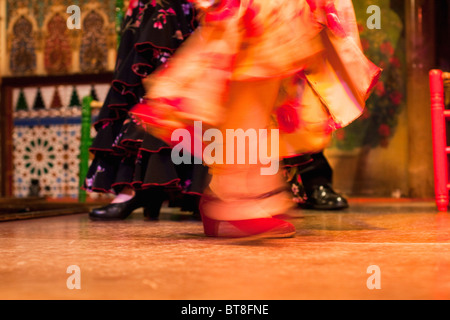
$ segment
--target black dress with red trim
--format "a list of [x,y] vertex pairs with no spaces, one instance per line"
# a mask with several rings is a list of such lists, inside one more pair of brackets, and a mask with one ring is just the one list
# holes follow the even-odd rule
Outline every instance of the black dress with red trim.
[[171,194],[202,194],[208,180],[207,167],[197,164],[174,165],[171,158],[171,150],[165,143],[144,131],[140,124],[131,118],[128,112],[136,104],[142,101],[145,94],[142,80],[168,60],[175,51],[194,30],[196,26],[195,17],[196,13],[191,3],[186,0],[140,0],[131,2],[123,23],[114,76],[109,92],[94,124],[97,132],[90,149],[94,156],[84,183],[84,189],[92,192],[119,193],[123,187],[130,186],[136,190],[148,189],[152,187],[162,187]]

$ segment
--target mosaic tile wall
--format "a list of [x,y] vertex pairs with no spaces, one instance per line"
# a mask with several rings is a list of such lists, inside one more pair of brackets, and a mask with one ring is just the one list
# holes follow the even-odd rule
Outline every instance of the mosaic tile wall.
[[[114,68],[114,57],[117,44],[116,23],[116,6],[119,2],[122,6],[124,1],[108,0],[44,0],[40,1],[30,0],[6,0],[6,33],[7,37],[6,46],[7,62],[4,66],[3,74],[12,76],[58,74],[91,73],[109,71]],[[79,16],[80,28],[69,29],[67,23],[71,21],[71,12],[67,13],[68,6],[76,5],[80,9]]]
[[[13,141],[14,148],[13,153],[14,176],[13,181],[13,197],[24,197],[32,195],[35,188],[33,184],[37,181],[40,188],[39,195],[54,198],[77,198],[79,189],[79,163],[81,124],[81,98],[90,94],[94,95],[99,101],[103,101],[109,88],[109,84],[48,87],[38,87],[18,88],[13,91],[14,120]],[[91,137],[95,134],[93,128]]]

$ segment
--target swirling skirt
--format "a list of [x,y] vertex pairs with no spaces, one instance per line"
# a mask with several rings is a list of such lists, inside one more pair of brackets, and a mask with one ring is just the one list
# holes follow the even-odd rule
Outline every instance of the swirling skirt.
[[360,116],[370,92],[380,75],[381,70],[365,57],[360,46],[351,0],[341,0],[338,7],[332,4],[325,7],[316,7],[311,0],[225,0],[207,10],[201,25],[176,53],[165,67],[159,69],[144,81],[147,92],[144,103],[135,106],[132,111],[135,117],[147,125],[147,130],[167,143],[173,145],[172,132],[180,127],[192,130],[193,121],[202,121],[203,129],[220,127],[230,114],[226,106],[230,85],[265,79],[280,79],[279,94],[266,127],[280,129],[280,154],[283,158],[318,151],[325,147],[333,130],[345,126]]
[[138,190],[158,186],[166,188],[170,192],[201,194],[207,183],[208,175],[206,166],[195,164],[174,165],[171,158],[171,149],[166,143],[148,133],[130,117],[129,112],[133,106],[141,101],[145,93],[142,81],[144,79],[167,60],[195,28],[195,11],[189,2],[183,0],[163,1],[161,5],[149,0],[131,2],[128,14],[123,23],[121,42],[119,47],[114,78],[110,90],[94,124],[97,133],[90,150],[94,156],[83,186],[88,191],[107,193],[118,193],[126,185]]

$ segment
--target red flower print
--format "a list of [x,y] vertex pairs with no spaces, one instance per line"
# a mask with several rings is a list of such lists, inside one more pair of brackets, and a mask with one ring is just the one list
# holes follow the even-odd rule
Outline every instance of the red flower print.
[[208,22],[217,21],[221,21],[231,17],[236,13],[240,6],[240,1],[238,0],[222,0],[216,8],[206,14],[205,19]]
[[376,84],[375,89],[375,91],[374,91],[377,96],[381,96],[385,95],[386,92],[384,83],[381,81],[380,81]]
[[391,101],[394,105],[398,105],[402,102],[403,96],[400,92],[392,92],[389,97]]
[[399,58],[394,56],[394,57],[391,58],[389,62],[390,62],[391,66],[396,67],[394,68],[398,68],[401,67],[401,63],[399,59]]
[[389,41],[385,41],[385,42],[381,44],[380,49],[381,52],[386,55],[391,56],[394,54],[394,49],[392,45]]
[[380,137],[385,138],[390,136],[391,132],[391,131],[390,127],[386,124],[381,124],[378,130]]
[[293,133],[297,129],[298,129],[300,124],[300,120],[296,108],[297,102],[288,102],[278,108],[276,112],[279,128],[282,131],[288,133]]
[[324,10],[325,9],[327,20],[327,25],[330,30],[335,34],[340,37],[345,37],[346,33],[341,23],[335,6],[333,2],[328,2],[325,6]]
[[260,22],[256,19],[255,18],[260,9],[259,6],[255,5],[250,5],[252,6],[248,7],[243,17],[243,23],[245,27],[247,37],[253,37],[260,36],[264,31],[264,27],[261,22]]
[[132,14],[132,12],[139,4],[139,0],[130,0],[130,1],[126,15],[129,16],[133,15]]
[[156,29],[163,29],[163,24],[159,21],[155,21],[154,25],[152,26]]
[[164,26],[167,22],[167,16],[170,15],[176,15],[175,11],[171,8],[167,9],[169,10],[165,10],[161,9],[158,11],[159,13],[153,25],[154,28],[159,29],[163,29],[163,24]]

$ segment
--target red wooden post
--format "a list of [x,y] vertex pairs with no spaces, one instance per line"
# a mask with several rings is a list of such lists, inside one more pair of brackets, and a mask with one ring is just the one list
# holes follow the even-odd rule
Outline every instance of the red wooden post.
[[434,165],[435,193],[436,204],[439,211],[447,211],[449,203],[448,174],[447,144],[446,137],[446,122],[444,112],[444,95],[443,72],[440,70],[431,70],[429,74],[430,89],[431,95],[432,128]]

